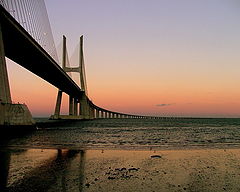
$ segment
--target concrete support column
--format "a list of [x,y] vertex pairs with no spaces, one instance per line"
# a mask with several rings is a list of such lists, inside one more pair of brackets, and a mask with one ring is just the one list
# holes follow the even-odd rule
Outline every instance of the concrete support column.
[[61,104],[62,98],[62,91],[60,90],[58,90],[57,101],[56,103],[54,116],[57,117],[61,116],[60,115]]
[[93,119],[95,118],[95,111],[94,113],[95,109],[91,106],[90,107],[90,118]]
[[97,109],[93,108],[93,114],[94,120],[96,117],[96,110]]
[[93,119],[94,117],[94,108],[92,106],[88,105],[88,107],[89,119]]
[[99,116],[99,111],[100,110],[96,109],[96,117],[98,120]]
[[87,101],[87,114],[86,118],[89,119],[90,119],[91,115],[91,111],[89,103]]
[[73,106],[74,100],[72,96],[69,96],[69,115],[73,115]]
[[102,118],[102,111],[100,109],[99,111],[98,115],[99,113],[99,118]]
[[88,105],[89,118],[92,119],[92,109],[90,105]]
[[81,104],[79,100],[78,110],[78,114],[80,117],[81,113]]
[[77,116],[78,114],[78,99],[74,98],[74,108],[73,112],[74,110],[74,115]]
[[1,22],[0,25],[0,103],[12,103],[11,98],[9,84],[7,70],[5,56],[4,46],[3,41],[2,31]]
[[83,119],[88,119],[89,117],[89,107],[87,101],[86,95],[83,95],[80,100],[80,115],[81,115]]

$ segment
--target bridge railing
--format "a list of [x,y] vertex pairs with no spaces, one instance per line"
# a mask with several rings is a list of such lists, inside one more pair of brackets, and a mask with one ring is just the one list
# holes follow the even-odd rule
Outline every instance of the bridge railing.
[[50,24],[48,17],[47,11],[44,0],[0,0],[0,5],[2,5],[29,34],[51,55],[58,64],[59,62],[58,57],[54,41]]

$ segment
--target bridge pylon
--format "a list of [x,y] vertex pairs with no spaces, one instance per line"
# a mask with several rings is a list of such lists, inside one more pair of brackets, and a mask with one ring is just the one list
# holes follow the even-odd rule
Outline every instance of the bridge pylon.
[[35,123],[35,122],[32,117],[30,112],[25,104],[13,104],[11,98],[10,88],[9,83],[7,69],[5,55],[4,45],[3,38],[1,21],[2,16],[0,13],[0,127],[19,126],[30,126],[32,127]]
[[80,97],[79,98],[75,98],[70,95],[69,96],[69,114],[67,115],[61,115],[60,112],[61,110],[62,92],[61,90],[58,90],[57,100],[56,103],[54,115],[51,116],[50,119],[91,119],[95,118],[92,111],[94,110],[90,105],[87,95],[87,88],[84,62],[83,51],[83,36],[80,37],[80,41],[79,62],[79,66],[77,67],[69,67],[65,64],[67,64],[67,55],[66,42],[66,38],[67,37],[63,36],[63,40],[62,59],[62,67],[65,72],[76,72],[80,74],[80,85],[82,92]]

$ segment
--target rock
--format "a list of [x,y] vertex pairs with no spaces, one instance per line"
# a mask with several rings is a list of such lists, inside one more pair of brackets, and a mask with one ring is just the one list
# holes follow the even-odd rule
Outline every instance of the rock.
[[151,158],[161,158],[161,156],[159,155],[152,155]]
[[109,176],[108,179],[111,180],[115,179],[115,177]]
[[116,168],[115,171],[123,171],[127,169],[123,167],[124,168]]
[[129,168],[128,170],[129,172],[132,171],[138,171],[139,168]]

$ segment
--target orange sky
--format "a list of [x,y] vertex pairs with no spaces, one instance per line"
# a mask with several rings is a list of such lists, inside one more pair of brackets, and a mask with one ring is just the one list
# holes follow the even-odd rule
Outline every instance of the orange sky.
[[[102,107],[115,111],[147,115],[172,116],[229,117],[240,117],[240,64],[240,35],[240,6],[236,6],[236,1],[232,0],[195,1],[184,0],[163,1],[154,1],[150,4],[145,1],[127,1],[111,2],[104,0],[100,3],[96,1],[86,2],[75,1],[71,4],[67,1],[45,0],[56,44],[60,43],[63,34],[67,35],[68,50],[71,55],[78,43],[79,35],[84,35],[85,62],[89,95],[93,102]],[[49,116],[53,114],[57,92],[56,88],[32,74],[16,64],[8,61],[8,68],[13,101],[27,104],[34,116]],[[65,96],[63,107],[63,113],[67,113],[67,96]],[[92,4],[97,4],[98,12]],[[62,14],[62,11],[74,14]]]

